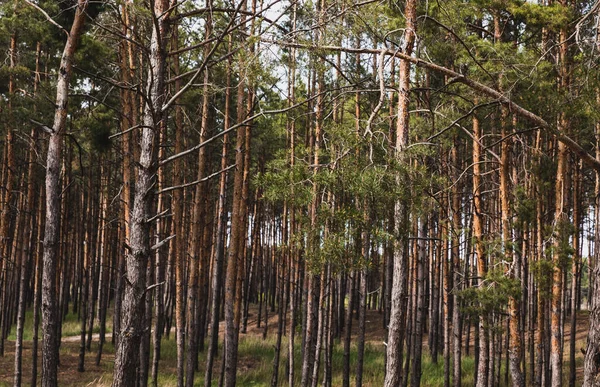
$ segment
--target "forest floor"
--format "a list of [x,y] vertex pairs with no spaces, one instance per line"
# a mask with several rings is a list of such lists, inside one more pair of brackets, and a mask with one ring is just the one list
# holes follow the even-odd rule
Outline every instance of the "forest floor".
[[[85,362],[85,371],[81,373],[77,371],[79,359],[79,334],[80,326],[75,315],[69,314],[63,326],[63,337],[60,350],[59,386],[111,386],[114,357],[114,348],[110,341],[111,337],[111,319],[107,318],[108,326],[107,339],[99,365],[95,365],[98,346],[98,328],[94,329],[91,351],[86,353]],[[263,340],[264,323],[258,328],[256,322],[256,310],[252,310],[249,318],[247,334],[240,334],[238,373],[238,386],[269,386],[271,378],[277,327],[277,314],[269,314],[268,337]],[[379,386],[383,384],[384,355],[384,332],[381,314],[376,311],[368,311],[363,385],[368,386]],[[158,383],[161,386],[176,386],[176,351],[174,333],[162,341]],[[443,359],[441,355],[437,364],[432,363],[427,351],[427,334],[424,338],[423,374],[422,386],[443,386]],[[4,357],[0,357],[0,386],[12,386],[14,370],[14,331],[6,342]],[[579,350],[585,347],[588,324],[587,312],[583,312],[578,316],[577,331],[577,380],[582,381],[583,353]],[[25,329],[23,364],[23,384],[30,384],[32,370],[31,347],[31,316],[28,314]],[[333,361],[333,385],[340,385],[342,378],[343,343],[336,343]],[[465,356],[462,364],[464,385],[472,385],[474,374],[474,361],[472,356]],[[279,373],[280,385],[286,384],[287,340],[285,336],[282,341],[282,350]],[[568,321],[565,328],[565,381],[568,377],[568,369],[570,326]],[[204,367],[206,356],[204,351],[199,358],[200,369],[195,380],[195,385],[203,385]],[[221,364],[221,358],[216,358],[213,380],[215,386]],[[357,345],[353,345],[351,364],[353,370]],[[38,363],[38,381],[41,374],[41,351]],[[296,360],[298,385],[300,374],[300,362]],[[296,346],[296,359],[300,359],[300,347]],[[357,333],[357,323],[353,327],[353,336]],[[222,322],[220,333],[225,327]]]

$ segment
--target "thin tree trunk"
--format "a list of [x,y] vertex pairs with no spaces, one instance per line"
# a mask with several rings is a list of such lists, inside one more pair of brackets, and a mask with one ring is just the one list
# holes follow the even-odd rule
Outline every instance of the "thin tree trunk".
[[[486,255],[484,250],[483,241],[483,229],[482,210],[483,210],[481,194],[481,147],[480,143],[482,136],[479,120],[477,116],[473,114],[473,203],[474,207],[473,218],[473,233],[475,246],[477,257],[477,274],[479,281],[479,286],[482,286],[487,273]],[[490,345],[488,325],[488,318],[483,311],[479,318],[479,350],[476,385],[478,387],[487,387],[489,374],[489,345]]]
[[[417,273],[416,280],[417,288],[414,290],[417,292],[416,309],[415,307],[416,316],[414,330],[414,344],[415,350],[414,350],[411,374],[411,387],[417,387],[421,385],[422,361],[422,353],[423,329],[426,315],[425,308],[425,262],[427,255],[426,242],[428,227],[428,223],[425,219],[421,219],[421,227],[419,231],[420,237],[418,243],[417,266]],[[458,383],[460,384],[460,378]]]
[[[284,303],[285,297],[284,295],[285,291],[284,282],[285,274],[285,264],[286,260],[280,257],[279,262],[280,260],[279,290],[278,295],[278,325],[276,342],[275,347],[275,353],[273,361],[273,370],[271,380],[271,387],[275,387],[278,386],[279,367],[282,337],[285,328],[284,323],[284,319],[285,307]],[[283,245],[287,244],[287,209],[284,208],[283,217],[284,215],[283,224],[283,232],[284,238]]]
[[368,267],[370,260],[369,254],[370,250],[370,242],[369,233],[365,226],[370,224],[370,220],[367,211],[367,205],[366,201],[363,205],[363,218],[365,222],[361,234],[361,255],[364,260],[363,267],[360,273],[360,283],[358,292],[359,296],[358,304],[359,310],[359,333],[358,335],[356,368],[355,383],[357,387],[362,386],[363,380],[364,357],[365,347],[366,315],[366,302],[368,287],[367,283],[368,275]]
[[105,174],[107,175],[102,186],[103,191],[101,200],[102,212],[102,229],[100,251],[101,256],[99,268],[99,308],[98,312],[99,316],[99,337],[98,350],[96,358],[96,365],[99,366],[103,350],[103,346],[105,341],[106,325],[106,313],[108,306],[108,290],[110,287],[108,283],[109,253],[109,231],[107,222],[108,216],[108,182],[111,170],[107,171],[103,168],[101,171],[101,183]]
[[453,286],[452,291],[452,326],[453,366],[453,386],[458,387],[462,385],[462,325],[460,309],[460,267],[460,238],[462,231],[460,186],[460,179],[459,174],[462,169],[459,160],[459,153],[460,142],[457,136],[454,139],[454,146],[451,153],[453,168],[453,181],[451,206],[452,210],[451,246],[452,266],[452,282]]
[[39,328],[40,322],[41,304],[43,261],[43,245],[39,241],[43,239],[44,228],[43,225],[44,217],[43,215],[45,210],[44,205],[44,201],[45,191],[43,187],[40,187],[40,195],[38,199],[37,228],[39,234],[38,238],[35,242],[35,266],[36,268],[35,275],[33,314],[32,355],[32,371],[31,386],[36,387],[37,383]]
[[[236,294],[238,286],[238,272],[241,268],[243,249],[241,241],[245,240],[244,231],[243,207],[244,163],[244,154],[246,131],[242,127],[237,131],[234,181],[233,204],[231,219],[231,231],[225,279],[225,349],[224,362],[225,366],[224,383],[226,387],[234,387],[236,383],[238,336],[239,322],[236,318]],[[238,110],[238,122],[242,122],[245,117],[244,104],[245,90],[245,83],[243,79],[238,86],[237,106]]]
[[[563,240],[568,237],[565,227],[568,220],[568,197],[567,168],[568,157],[566,145],[559,141],[558,146],[558,162],[555,185],[555,197],[553,247],[553,274],[551,300],[551,346],[550,350],[551,382],[553,387],[562,387],[563,346],[562,323],[561,315],[562,311],[564,270],[562,246]],[[568,77],[568,36],[567,27],[562,27],[559,34],[558,62],[559,72],[559,92],[568,93],[569,84]],[[560,111],[558,121],[558,129],[563,133],[567,133],[569,129],[569,124],[565,111]],[[566,0],[561,0],[561,5],[568,7],[570,2]]]
[[[39,229],[36,228],[35,205],[35,190],[36,186],[35,179],[36,172],[37,130],[33,128],[30,135],[31,139],[31,146],[28,157],[27,188],[26,205],[25,214],[29,215],[27,230],[28,230],[29,240],[23,243],[23,257],[26,261],[25,268],[22,272],[20,281],[19,298],[19,304],[17,318],[17,323],[15,349],[15,366],[14,387],[20,387],[22,380],[22,347],[25,316],[27,304],[26,297],[29,285],[29,281],[36,259],[35,252]],[[34,94],[37,90],[39,67],[39,59],[41,51],[41,43],[38,41],[36,51],[36,77],[34,81]]]
[[[16,179],[15,180],[16,165],[14,145],[15,140],[13,124],[13,118],[12,102],[15,92],[15,81],[13,73],[9,77],[7,110],[9,115],[6,136],[5,149],[4,178],[2,182],[5,193],[0,193],[0,201],[2,205],[0,212],[0,267],[1,271],[0,276],[0,290],[1,294],[0,307],[0,356],[4,356],[4,351],[5,333],[11,324],[6,313],[11,309],[7,304],[10,299],[9,294],[8,265],[12,261],[11,252],[11,246],[13,242],[11,231],[11,212]],[[14,69],[16,65],[17,49],[17,36],[15,31],[10,37],[9,52],[9,61],[10,69]]]
[[[210,387],[212,378],[212,371],[214,360],[217,354],[220,308],[221,300],[220,296],[223,283],[224,249],[225,231],[227,220],[226,202],[227,172],[223,172],[220,177],[218,199],[216,215],[217,217],[217,225],[215,233],[215,261],[213,265],[211,314],[210,319],[210,338],[206,364],[205,377],[205,387]],[[224,118],[224,131],[230,127],[230,101],[232,69],[231,57],[227,62],[226,75],[226,80]],[[229,137],[226,133],[223,138],[223,142],[221,156],[221,170],[225,169],[227,165],[228,153],[228,141]],[[230,36],[228,47],[231,52],[232,41]]]
[[573,245],[574,254],[572,262],[571,297],[570,336],[569,377],[569,386],[574,387],[576,382],[576,341],[577,325],[578,295],[578,284],[580,261],[580,230],[581,222],[580,199],[581,201],[580,190],[581,185],[580,178],[580,169],[578,163],[575,163],[573,167],[573,219],[574,226]]
[[[186,249],[185,246],[187,241],[184,235],[183,211],[184,207],[184,189],[178,189],[173,192],[172,206],[172,210],[174,214],[174,219],[172,225],[173,232],[176,236],[174,241],[171,242],[170,247],[174,256],[175,270],[175,309],[177,373],[177,387],[183,387],[184,383],[185,367],[185,302],[184,298],[185,286]],[[176,104],[175,111],[175,150],[176,154],[180,153],[184,150],[183,141],[183,113],[181,107]],[[174,173],[173,180],[175,185],[182,185],[184,182],[184,161],[180,159],[174,162]],[[179,56],[175,55],[173,61],[174,71],[177,77],[180,75],[180,69]],[[174,48],[178,48],[178,27],[173,28],[173,37],[172,39]],[[179,77],[175,83],[175,94],[181,90],[181,81]]]
[[[343,379],[343,387],[350,387],[350,365],[351,343],[352,317],[352,311],[355,303],[354,296],[354,290],[353,292],[355,278],[359,274],[352,269],[348,275],[347,285],[348,299],[348,305],[346,311],[344,335]],[[339,302],[344,303],[344,298]]]

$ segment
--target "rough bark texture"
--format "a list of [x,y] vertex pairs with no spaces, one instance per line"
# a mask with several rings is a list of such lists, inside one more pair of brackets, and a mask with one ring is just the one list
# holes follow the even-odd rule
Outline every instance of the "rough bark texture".
[[[394,215],[396,227],[395,234],[397,240],[395,246],[393,260],[393,277],[392,281],[390,319],[388,329],[388,339],[386,351],[386,373],[384,385],[388,387],[399,386],[401,382],[403,345],[405,332],[404,331],[406,316],[406,291],[408,271],[405,253],[406,236],[408,215],[407,206],[402,200],[398,200],[395,206]],[[404,150],[408,144],[409,122],[409,110],[410,62],[406,60],[401,60],[399,66],[398,82],[399,86],[398,112],[395,148],[396,158],[399,163],[404,163]],[[408,56],[412,54],[415,36],[417,0],[407,0],[404,11],[406,19],[405,42],[403,53]],[[403,184],[398,177],[398,184]]]
[[162,15],[169,8],[167,0],[161,0],[154,3],[153,15],[162,17],[155,19],[152,28],[148,77],[152,81],[148,83],[147,100],[144,108],[143,119],[144,127],[141,134],[139,160],[136,168],[137,172],[131,222],[131,231],[130,250],[126,257],[125,283],[120,338],[116,351],[113,375],[113,386],[131,386],[135,384],[140,342],[145,327],[141,325],[145,319],[146,276],[148,261],[151,255],[150,236],[150,225],[148,220],[151,216],[151,210],[153,187],[156,178],[157,154],[156,142],[161,126],[164,91],[165,52],[167,32],[167,15]]
[[[501,146],[500,187],[501,215],[503,248],[506,262],[513,262],[509,265],[507,274],[511,279],[518,280],[520,263],[517,259],[518,254],[513,251],[513,245],[512,230],[510,222],[510,205],[509,172],[510,162],[509,155],[511,144],[511,140],[508,136],[508,111],[506,107],[502,106],[501,111],[500,123],[502,127],[501,134],[505,139]],[[522,351],[522,342],[520,336],[520,329],[519,325],[520,313],[519,299],[511,294],[508,303],[509,326],[510,330],[509,334],[508,359],[511,378],[513,385],[517,387],[524,387],[524,382],[523,373],[521,369]]]
[[551,382],[552,386],[562,386],[562,366],[563,362],[562,333],[562,321],[561,317],[562,309],[563,267],[564,263],[563,252],[564,247],[561,245],[565,224],[568,220],[565,210],[566,189],[567,150],[565,145],[560,142],[558,152],[558,165],[555,191],[555,227],[553,258],[553,264],[554,266],[552,280],[551,306],[550,323],[551,337],[550,352]]
[[[234,178],[233,205],[231,219],[231,230],[230,245],[228,251],[227,265],[225,279],[225,353],[224,357],[225,371],[225,387],[235,387],[236,381],[238,337],[239,320],[236,321],[235,295],[238,285],[237,281],[239,265],[243,251],[240,241],[244,239],[242,212],[242,194],[244,178],[244,153],[246,132],[241,127],[237,133],[235,155],[236,164]],[[243,120],[244,81],[238,87],[238,121]]]
[[56,288],[57,258],[60,229],[61,198],[60,191],[60,172],[63,136],[67,117],[67,108],[69,85],[72,72],[72,64],[78,40],[82,30],[85,18],[85,11],[88,4],[88,0],[78,0],[75,16],[63,53],[58,74],[56,105],[54,120],[50,136],[47,155],[45,184],[46,188],[46,207],[43,260],[42,289],[42,387],[53,387],[58,385],[58,377],[57,373],[58,361],[59,338],[57,333],[59,325],[57,292]]

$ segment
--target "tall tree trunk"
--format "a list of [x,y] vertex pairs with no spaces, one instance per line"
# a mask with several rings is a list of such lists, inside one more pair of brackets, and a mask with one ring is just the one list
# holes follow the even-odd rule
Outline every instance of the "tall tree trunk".
[[[393,387],[401,385],[402,364],[405,320],[406,316],[406,285],[408,271],[405,253],[408,213],[407,204],[399,199],[395,205],[394,215],[396,226],[395,235],[396,239],[393,261],[393,278],[392,282],[390,320],[388,330],[388,339],[386,351],[386,374],[384,383],[385,387]],[[409,124],[409,101],[410,73],[411,63],[401,59],[399,67],[398,82],[399,86],[398,113],[396,131],[395,154],[396,160],[401,164],[406,162],[404,152],[408,144]],[[412,55],[416,31],[416,14],[417,0],[406,0],[404,12],[406,20],[403,53],[407,55]],[[397,184],[402,185],[401,179],[398,175]]]
[[[236,319],[236,296],[238,285],[238,270],[242,270],[243,256],[244,249],[241,241],[245,240],[243,195],[244,175],[244,153],[246,138],[246,132],[243,127],[237,130],[234,182],[233,205],[231,219],[231,231],[225,279],[225,352],[224,358],[225,370],[225,387],[232,387],[236,385],[237,357],[239,326],[239,319]],[[245,81],[241,80],[238,86],[237,104],[238,112],[238,123],[245,119]]]
[[[473,218],[473,233],[475,246],[477,257],[477,274],[480,287],[485,279],[487,272],[486,256],[483,244],[483,229],[481,187],[481,142],[482,135],[479,120],[477,116],[473,114],[473,203],[474,207]],[[488,387],[489,365],[489,347],[490,343],[489,339],[488,320],[486,312],[482,311],[479,320],[479,352],[476,383],[477,387]]]
[[152,82],[148,82],[147,99],[144,107],[143,122],[144,126],[141,133],[139,161],[135,164],[137,172],[131,222],[131,231],[130,250],[126,257],[126,276],[120,338],[116,351],[113,375],[113,387],[132,386],[136,380],[137,359],[141,337],[145,328],[142,324],[145,319],[146,273],[149,258],[151,254],[150,237],[150,229],[151,207],[157,167],[157,151],[156,142],[162,129],[164,94],[164,77],[169,3],[165,0],[155,1],[152,11],[153,17],[148,76]]
[[62,143],[67,117],[67,109],[69,85],[72,72],[72,64],[79,37],[82,31],[85,18],[85,12],[88,4],[88,0],[78,0],[76,12],[62,56],[58,73],[56,107],[52,131],[50,135],[47,155],[45,184],[46,188],[46,216],[44,238],[42,287],[42,386],[53,387],[58,385],[58,358],[59,338],[57,334],[58,318],[56,280],[57,255],[59,242],[61,197],[60,190],[60,163],[62,152]]
[[[218,342],[219,321],[221,300],[220,294],[223,283],[224,249],[225,231],[227,220],[226,202],[227,172],[223,172],[220,177],[218,198],[216,215],[217,217],[217,224],[215,234],[215,243],[212,284],[212,294],[210,324],[210,338],[206,364],[205,377],[205,387],[211,386],[213,362],[217,354]],[[224,118],[224,131],[230,128],[230,101],[232,69],[231,59],[228,59],[226,71],[226,80]],[[228,135],[226,134],[223,139],[221,158],[221,170],[225,169],[227,165],[228,153]],[[232,45],[231,36],[228,45],[230,52]]]
[[[35,267],[36,259],[36,253],[38,234],[40,231],[36,226],[36,194],[35,190],[36,186],[36,174],[37,170],[36,165],[38,131],[34,127],[30,133],[31,143],[28,158],[27,187],[25,213],[29,216],[28,221],[27,232],[29,236],[29,240],[23,243],[23,257],[26,261],[26,268],[22,272],[20,283],[19,296],[19,300],[15,348],[15,366],[14,387],[20,386],[22,381],[22,347],[25,316],[27,305],[26,297],[28,292],[31,273]],[[34,93],[37,92],[39,68],[39,59],[41,52],[41,44],[39,41],[36,48],[36,76],[34,82]]]
[[[9,77],[7,110],[9,115],[6,136],[5,149],[4,178],[2,182],[5,193],[0,192],[0,201],[2,205],[0,212],[0,295],[1,299],[0,306],[0,356],[4,356],[4,349],[5,333],[11,324],[6,314],[10,308],[7,304],[10,299],[9,295],[8,278],[8,269],[9,263],[13,260],[11,256],[11,246],[13,242],[11,232],[11,210],[13,203],[13,196],[15,189],[15,181],[16,163],[14,146],[15,144],[13,107],[12,104],[15,92],[16,83],[12,72]],[[13,71],[16,65],[17,49],[17,36],[15,31],[10,37],[9,50],[9,61],[10,69]]]
[[[183,213],[184,207],[184,189],[178,189],[173,192],[172,209],[174,216],[172,227],[173,232],[176,236],[170,245],[171,253],[174,257],[175,273],[175,309],[177,373],[177,387],[183,387],[184,383],[185,339],[185,306],[184,293],[185,289],[186,245],[187,240],[184,235]],[[183,114],[181,106],[176,105],[175,110],[175,151],[177,155],[184,150],[183,139],[184,135],[183,118]],[[182,185],[184,181],[184,162],[182,158],[174,161],[173,174],[173,180],[175,185]],[[173,61],[174,71],[176,76],[180,76],[180,69],[179,56],[175,55]],[[173,30],[173,44],[174,48],[179,48],[178,35],[178,29],[176,25]],[[175,94],[181,90],[181,81],[179,77],[175,83]]]
[[[590,306],[589,327],[584,362],[584,374],[583,387],[589,387],[600,385],[600,286],[597,285],[600,278],[600,246],[598,242],[600,239],[600,171],[595,171],[594,206],[594,235],[595,239],[594,254],[590,259],[590,269],[589,276],[590,280],[589,301]],[[598,121],[595,125],[596,153],[596,158],[600,160],[600,124]],[[600,106],[600,89],[596,89],[596,106]],[[596,47],[600,47],[600,31],[596,37]]]
[[454,169],[451,206],[452,210],[451,246],[452,266],[452,282],[453,286],[452,291],[452,338],[453,354],[452,358],[453,362],[453,386],[457,387],[461,386],[462,378],[462,325],[460,309],[460,287],[459,289],[461,267],[460,250],[462,227],[461,211],[460,180],[459,174],[462,169],[460,163],[458,154],[460,145],[458,137],[454,137],[454,146],[451,152],[453,171]]
[[[307,286],[306,311],[304,313],[306,317],[306,328],[304,332],[302,372],[301,384],[305,386],[312,385],[313,369],[319,367],[315,362],[315,349],[317,345],[319,326],[319,302],[317,292],[319,288],[320,279],[319,275],[314,273],[310,270],[306,270]],[[322,94],[324,86],[324,70],[315,68],[323,63],[313,63],[312,71],[316,97],[314,131],[309,133],[311,149],[310,157],[314,166],[312,170],[313,176],[318,174],[323,120],[324,98]],[[314,254],[318,249],[317,218],[317,209],[320,202],[318,182],[312,181],[312,199],[309,210],[310,222],[313,232],[309,233],[308,250]],[[325,0],[320,0],[317,4],[318,20],[323,21]],[[316,41],[320,42],[322,38],[322,31],[319,27],[316,31]]]
[[101,232],[100,247],[99,282],[99,303],[98,307],[99,323],[99,335],[98,350],[96,358],[96,365],[99,366],[103,350],[103,346],[105,341],[106,325],[106,313],[108,306],[108,294],[107,292],[110,287],[108,283],[109,251],[109,241],[108,212],[108,183],[110,176],[110,170],[108,171],[102,167],[100,179],[102,187],[101,202]]
[[[553,273],[551,303],[551,345],[550,352],[551,382],[553,387],[560,387],[562,383],[563,350],[562,320],[561,315],[562,311],[564,270],[564,247],[562,246],[564,239],[569,237],[566,226],[569,221],[568,214],[568,191],[567,174],[568,150],[564,143],[558,142],[558,162],[555,185],[555,197],[553,247]],[[559,91],[566,94],[569,90],[568,35],[567,26],[560,29],[558,53]],[[558,130],[562,133],[568,133],[569,123],[565,111],[560,111],[557,124]],[[569,7],[570,0],[561,0],[560,4],[565,7]]]
[[[289,264],[289,275],[288,279],[290,288],[289,295],[289,310],[290,314],[289,318],[288,339],[288,386],[294,386],[295,348],[296,311],[297,307],[296,302],[296,294],[300,292],[296,280],[297,269],[296,250],[290,242],[288,252]],[[296,74],[296,49],[292,48],[290,55],[290,62],[288,98],[288,106],[293,106],[295,102],[295,94],[296,86],[295,82]],[[295,165],[295,148],[296,124],[295,119],[288,117],[289,143],[289,164],[292,170]],[[290,213],[290,218],[289,241],[294,239],[296,227],[296,209],[294,204],[291,204],[289,209]],[[292,13],[292,39],[296,40],[297,14],[297,2],[294,2]],[[291,187],[293,196],[294,188],[292,183]]]
[[570,322],[570,347],[569,368],[570,372],[569,377],[569,386],[574,387],[576,382],[576,341],[577,325],[578,295],[578,283],[580,263],[581,259],[580,254],[580,232],[581,220],[580,199],[581,201],[580,190],[581,185],[580,176],[580,170],[579,163],[573,165],[573,219],[574,226],[573,245],[574,254],[572,262],[571,297],[571,303],[570,307],[571,311]]

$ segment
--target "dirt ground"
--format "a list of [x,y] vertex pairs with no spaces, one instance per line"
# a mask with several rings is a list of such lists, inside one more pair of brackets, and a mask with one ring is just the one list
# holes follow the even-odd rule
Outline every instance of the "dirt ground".
[[[110,378],[114,357],[109,345],[101,360],[99,365],[95,365],[97,345],[92,344],[92,352],[86,352],[85,365],[85,371],[81,373],[77,371],[79,351],[79,336],[72,336],[62,338],[60,353],[59,386],[95,386],[110,385]],[[14,341],[6,341],[4,357],[0,357],[0,386],[9,386],[13,384],[14,370]],[[367,328],[366,337],[367,341],[376,346],[383,346],[384,334],[385,333],[382,322],[382,315],[376,311],[367,311]],[[582,350],[585,343],[589,323],[587,313],[578,314],[577,332],[577,356],[582,358]],[[23,385],[30,385],[32,369],[31,349],[32,343],[28,341],[24,343],[23,370]],[[248,319],[248,332],[240,335],[241,341],[246,337],[261,337],[264,329],[264,324],[259,329],[256,324],[257,313],[254,309]],[[270,312],[269,317],[268,334],[274,334],[277,329],[277,314]],[[568,361],[570,333],[570,325],[567,321],[565,329],[565,361]],[[176,372],[172,364],[161,364],[161,370],[166,370],[170,372]],[[251,368],[253,364],[245,364],[250,360],[246,359],[240,366],[240,373],[246,368]],[[38,383],[41,373],[41,351],[38,360]],[[582,367],[578,367],[578,380],[582,380]],[[353,334],[357,334],[358,324],[354,323],[353,328]],[[93,335],[93,342],[97,342],[99,335]],[[424,345],[427,346],[427,333],[424,337]],[[106,338],[110,342],[110,333]],[[223,332],[224,324],[219,331]]]

